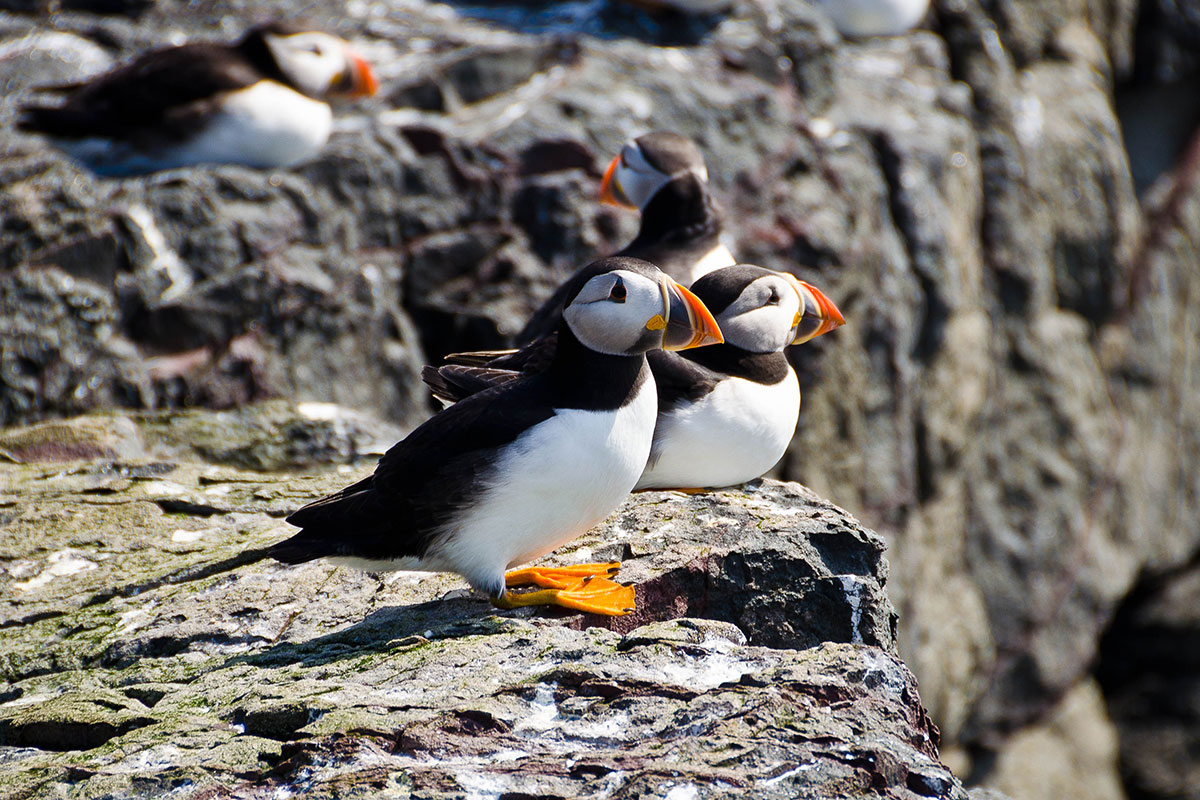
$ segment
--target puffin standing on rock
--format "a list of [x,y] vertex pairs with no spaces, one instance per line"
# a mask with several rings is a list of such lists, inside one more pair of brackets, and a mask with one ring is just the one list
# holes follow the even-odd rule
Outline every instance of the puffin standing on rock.
[[659,411],[651,454],[635,489],[719,487],[740,484],[761,476],[778,463],[796,431],[801,400],[798,379],[783,350],[789,345],[801,344],[845,324],[844,316],[822,291],[793,276],[751,265],[736,265],[703,275],[691,287],[717,319],[726,342],[685,355],[661,352],[648,355],[658,394]]
[[[646,354],[658,393],[658,416],[650,456],[635,489],[669,488],[686,490],[740,484],[763,475],[779,461],[796,431],[801,398],[798,380],[783,350],[790,345],[803,343],[843,325],[846,320],[833,302],[819,289],[791,275],[745,264],[715,270],[697,280],[691,289],[714,314],[725,343],[682,353],[656,351]],[[423,378],[440,400],[450,403],[545,368],[555,351],[555,337],[544,337],[517,351],[454,354],[443,367],[424,367]]]
[[[557,349],[548,368],[477,394],[432,417],[386,453],[371,476],[293,513],[287,520],[303,530],[271,548],[270,555],[289,565],[325,557],[370,570],[408,569],[457,572],[503,608],[549,604],[609,615],[626,614],[633,606],[633,589],[609,580],[620,564],[593,564],[567,568],[530,568],[506,574],[506,570],[561,546],[608,516],[634,487],[649,455],[657,408],[656,390],[644,353],[657,348],[683,349],[722,342],[718,326],[700,300],[648,263],[630,258],[607,258],[584,269],[585,279],[561,313]],[[508,587],[531,583],[542,589],[515,593]]]
[[[616,254],[650,261],[675,280],[687,286],[707,272],[734,264],[736,259],[721,241],[723,215],[708,189],[708,173],[701,150],[691,139],[672,132],[652,132],[628,141],[607,168],[601,183],[601,201],[612,205],[641,211],[641,224],[637,238]],[[533,315],[516,338],[519,344],[551,334],[567,295],[578,289],[582,273],[577,273],[559,287]]]
[[339,37],[282,23],[270,23],[253,28],[235,44],[193,43],[148,52],[127,64],[85,82],[45,89],[69,94],[60,106],[24,106],[17,127],[51,137],[62,150],[100,175],[122,176],[206,163],[231,163],[263,168],[288,166],[313,156],[326,143],[333,126],[332,111],[324,98],[369,96],[379,87],[369,64]]

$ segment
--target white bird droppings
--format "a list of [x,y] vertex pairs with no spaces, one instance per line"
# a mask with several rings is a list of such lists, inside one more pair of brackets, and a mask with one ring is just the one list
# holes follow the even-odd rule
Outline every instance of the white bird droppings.
[[697,786],[693,784],[676,784],[671,787],[665,796],[665,800],[695,800],[699,795],[699,790]]
[[98,564],[94,561],[85,557],[77,551],[69,549],[53,552],[47,559],[46,566],[34,577],[26,581],[16,582],[11,585],[17,591],[27,592],[42,587],[56,578],[75,574],[97,568]]

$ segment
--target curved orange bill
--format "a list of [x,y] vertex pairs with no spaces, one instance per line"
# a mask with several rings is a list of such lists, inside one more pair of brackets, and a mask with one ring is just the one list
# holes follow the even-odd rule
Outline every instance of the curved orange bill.
[[352,98],[373,96],[378,90],[379,82],[367,61],[356,53],[350,52],[346,54],[350,65],[347,73],[349,89],[345,95]]
[[793,325],[795,332],[791,344],[798,344],[806,342],[845,324],[845,319],[834,303],[821,291],[807,282],[793,279],[801,299],[802,309],[796,316]]
[[615,173],[622,157],[619,155],[611,161],[604,174],[601,182],[600,201],[603,203],[623,208],[636,209],[634,205],[628,201],[615,178]]
[[663,275],[662,284],[664,313],[655,317],[647,324],[647,328],[664,327],[662,349],[667,350],[681,350],[722,343],[723,336],[714,317],[699,298],[687,289]]

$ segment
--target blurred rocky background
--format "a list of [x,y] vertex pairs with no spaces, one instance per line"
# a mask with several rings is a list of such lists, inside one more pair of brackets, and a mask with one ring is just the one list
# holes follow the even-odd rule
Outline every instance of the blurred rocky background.
[[[1200,3],[1193,0],[940,0],[911,35],[843,41],[818,6],[796,0],[731,0],[692,14],[616,2],[323,2],[274,4],[169,0],[0,0],[0,383],[0,424],[15,425],[97,409],[231,408],[270,398],[337,403],[406,429],[432,412],[417,370],[450,350],[502,346],[562,276],[633,237],[635,218],[595,202],[599,173],[628,136],[668,128],[694,137],[708,156],[712,186],[727,212],[731,247],[742,260],[791,271],[823,288],[845,312],[847,327],[796,350],[804,396],[799,432],[780,471],[846,508],[887,538],[899,653],[916,674],[946,761],[963,779],[1023,798],[1200,798],[1200,267],[1200,139]],[[319,159],[283,172],[206,167],[126,180],[96,179],[10,124],[33,86],[82,78],[147,48],[191,38],[230,39],[266,16],[301,17],[353,41],[375,64],[384,88],[375,100],[341,110],[336,134]]]

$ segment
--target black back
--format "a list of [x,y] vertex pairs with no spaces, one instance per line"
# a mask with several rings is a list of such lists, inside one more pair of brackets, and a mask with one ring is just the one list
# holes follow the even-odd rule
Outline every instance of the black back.
[[296,32],[289,25],[273,24],[252,29],[238,44],[193,43],[151,51],[88,82],[77,84],[59,107],[25,106],[17,125],[21,129],[64,138],[100,137],[137,142],[142,133],[152,129],[154,138],[178,142],[191,136],[224,93],[243,89],[267,77],[288,85],[266,44],[262,34]]
[[[786,378],[790,366],[783,352],[753,353],[731,344],[720,344],[678,352],[652,351],[646,355],[656,382],[660,415],[686,402],[695,402],[709,393],[726,377],[737,377],[771,386]],[[552,334],[534,340],[517,350],[481,362],[466,356],[461,365],[452,363],[437,368],[427,367],[423,377],[436,396],[448,402],[456,401],[488,388],[512,380],[516,374],[541,372],[554,359],[558,335]],[[696,280],[691,288],[715,317],[730,306],[751,282],[773,272],[757,266],[744,264],[715,270]],[[581,271],[559,290],[574,296],[592,274]]]
[[684,281],[690,280],[691,269],[696,262],[719,245],[723,216],[715,200],[699,177],[691,172],[672,179],[657,192],[643,210],[639,234],[618,254],[641,258],[655,264],[674,279]]
[[[694,174],[689,172],[675,178],[660,188],[643,210],[639,233],[631,243],[615,255],[648,260],[675,280],[688,281],[694,264],[719,244],[723,217],[719,208],[703,182]],[[591,276],[581,270],[566,281],[537,309],[516,338],[518,344],[524,344],[550,334],[557,324],[558,318],[566,304]]]
[[714,317],[724,312],[741,294],[751,283],[760,278],[776,274],[770,270],[750,264],[737,264],[710,272],[697,279],[690,288],[704,303]]
[[473,394],[425,422],[383,456],[373,475],[339,492],[308,505],[289,516],[287,521],[303,529],[293,537],[270,548],[272,557],[287,563],[298,563],[329,555],[381,559],[424,555],[435,538],[464,511],[490,479],[503,447],[560,409],[614,410],[630,401],[650,374],[644,356],[611,356],[588,350],[564,325],[551,365],[541,372],[522,375]]

